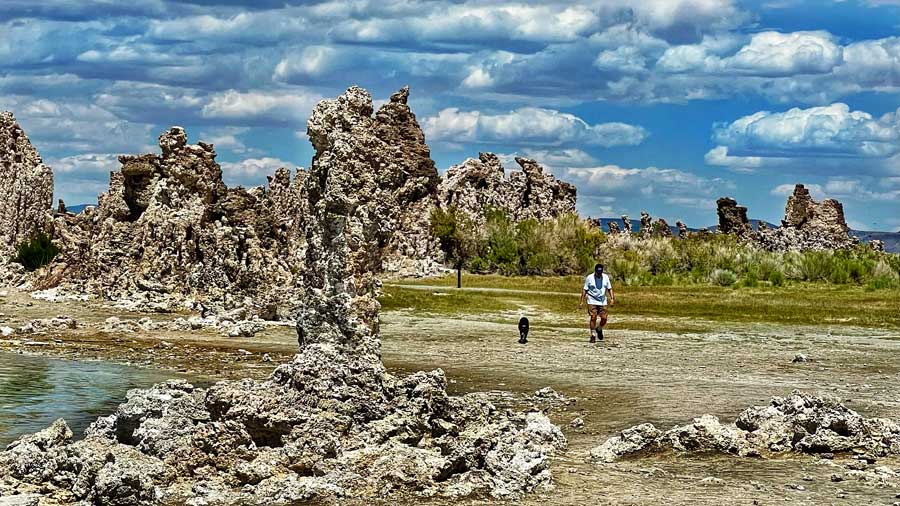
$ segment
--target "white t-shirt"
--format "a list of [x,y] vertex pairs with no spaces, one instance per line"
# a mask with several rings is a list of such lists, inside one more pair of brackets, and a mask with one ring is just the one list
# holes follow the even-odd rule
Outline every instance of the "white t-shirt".
[[585,277],[584,289],[587,293],[587,303],[590,305],[596,305],[603,306],[607,305],[607,290],[612,289],[611,283],[609,277],[606,273],[603,273],[600,282],[598,283],[593,273]]

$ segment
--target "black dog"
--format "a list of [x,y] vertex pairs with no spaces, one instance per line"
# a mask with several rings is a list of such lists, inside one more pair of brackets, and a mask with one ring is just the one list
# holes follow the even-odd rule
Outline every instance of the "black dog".
[[529,329],[529,321],[527,317],[523,317],[519,320],[518,327],[520,333],[520,337],[518,343],[521,344],[527,344],[527,336]]

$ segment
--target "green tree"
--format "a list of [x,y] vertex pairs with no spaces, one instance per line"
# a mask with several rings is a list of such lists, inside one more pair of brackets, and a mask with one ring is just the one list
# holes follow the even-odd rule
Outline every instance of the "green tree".
[[461,272],[466,263],[477,253],[479,243],[472,220],[453,205],[445,209],[435,208],[432,212],[430,218],[431,233],[439,240],[441,248],[447,259],[457,270],[457,288],[461,288]]

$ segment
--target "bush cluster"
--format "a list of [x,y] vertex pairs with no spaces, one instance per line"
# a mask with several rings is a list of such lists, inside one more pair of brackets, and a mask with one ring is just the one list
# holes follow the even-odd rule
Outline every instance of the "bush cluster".
[[631,235],[622,234],[608,237],[600,251],[599,258],[607,263],[610,274],[620,282],[627,284],[667,284],[708,283],[723,286],[757,287],[763,285],[782,286],[789,282],[814,282],[841,285],[863,285],[870,289],[900,288],[900,255],[874,251],[864,244],[849,250],[792,252],[768,252],[739,242],[735,237],[726,235],[697,235],[684,239],[654,238],[644,239]]
[[[733,235],[697,234],[684,239],[663,237],[645,238],[628,234],[606,235],[590,222],[571,214],[543,221],[526,220],[516,223],[501,211],[487,211],[485,226],[480,229],[470,228],[465,266],[473,272],[509,275],[567,275],[588,273],[597,261],[604,263],[609,274],[620,283],[638,285],[665,285],[698,283],[740,287],[781,286],[791,282],[806,282],[861,285],[871,289],[900,288],[900,255],[877,252],[862,244],[848,251],[768,252],[740,242]],[[447,221],[447,215],[432,217]]]
[[486,223],[475,254],[469,264],[469,269],[475,272],[497,272],[504,275],[563,275],[584,272],[592,268],[605,236],[600,230],[573,214],[565,214],[554,219],[542,220],[528,219],[515,223],[502,211],[487,211]]

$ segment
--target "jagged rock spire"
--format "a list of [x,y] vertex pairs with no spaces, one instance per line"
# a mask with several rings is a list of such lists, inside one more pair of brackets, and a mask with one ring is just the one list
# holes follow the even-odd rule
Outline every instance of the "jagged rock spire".
[[33,146],[11,112],[1,112],[0,117],[0,263],[9,260],[17,245],[39,231],[45,230],[52,204],[53,190],[53,175],[51,169],[44,164],[39,153]]

